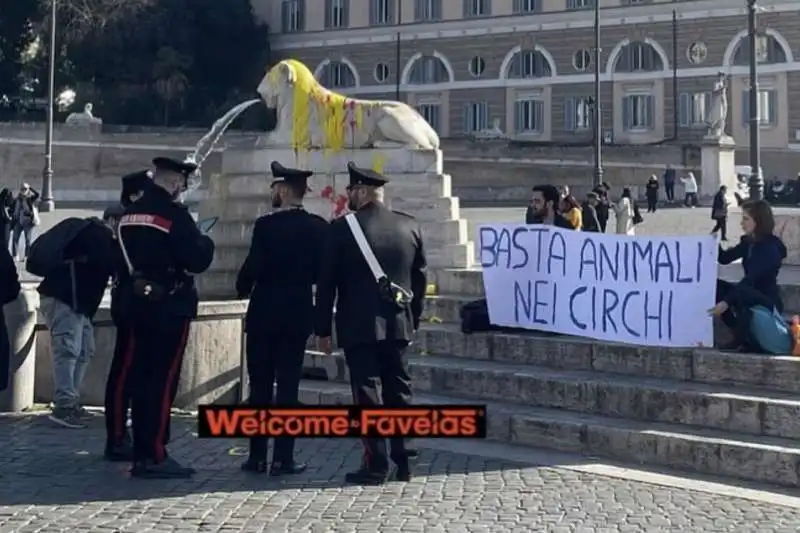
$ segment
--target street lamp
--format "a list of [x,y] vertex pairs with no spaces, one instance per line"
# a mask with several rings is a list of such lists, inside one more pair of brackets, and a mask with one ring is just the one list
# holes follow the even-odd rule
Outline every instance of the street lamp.
[[402,13],[402,0],[397,0],[397,25],[398,29],[396,34],[395,59],[396,66],[395,67],[396,72],[395,99],[396,101],[400,101],[401,67],[400,68],[401,56],[401,35]]
[[747,0],[748,14],[749,77],[750,81],[749,104],[749,132],[750,136],[749,147],[751,174],[748,182],[750,199],[757,200],[762,200],[764,196],[764,184],[760,161],[760,122],[759,97],[757,43],[758,37],[756,14],[757,9],[756,0]]
[[50,47],[48,62],[49,72],[46,121],[45,160],[42,175],[43,182],[42,187],[42,199],[39,206],[40,211],[45,212],[53,211],[55,208],[52,185],[53,173],[52,163],[54,119],[55,95],[56,32],[57,0],[51,0],[50,27]]
[[594,186],[601,185],[603,176],[602,159],[602,117],[601,96],[600,73],[601,44],[600,41],[600,12],[599,1],[595,0],[594,5],[594,55],[593,59],[594,67],[594,86],[593,111],[594,141],[593,151],[594,153]]

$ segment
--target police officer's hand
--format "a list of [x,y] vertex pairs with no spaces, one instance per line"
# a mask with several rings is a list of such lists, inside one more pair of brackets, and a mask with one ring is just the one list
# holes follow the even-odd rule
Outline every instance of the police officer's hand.
[[331,337],[322,337],[316,336],[316,346],[318,351],[326,355],[331,355],[332,351],[332,341]]

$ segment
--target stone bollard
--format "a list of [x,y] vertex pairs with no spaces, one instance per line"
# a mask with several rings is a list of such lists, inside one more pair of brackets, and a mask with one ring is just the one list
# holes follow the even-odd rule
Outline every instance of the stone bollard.
[[5,391],[0,392],[0,412],[19,413],[32,407],[34,403],[34,393],[36,358],[36,334],[37,312],[39,305],[39,294],[33,289],[23,287],[17,299],[5,306],[4,311],[10,346],[10,377],[8,387]]

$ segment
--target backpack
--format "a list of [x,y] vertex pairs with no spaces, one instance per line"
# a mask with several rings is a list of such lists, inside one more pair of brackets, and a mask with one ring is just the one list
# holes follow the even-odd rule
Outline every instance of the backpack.
[[32,243],[26,262],[26,270],[33,275],[44,277],[53,269],[65,263],[66,259],[64,254],[67,247],[79,233],[92,224],[91,220],[73,217],[63,220],[41,235]]
[[632,221],[634,225],[637,225],[643,222],[644,220],[640,212],[637,204],[633,202],[632,208],[633,206],[633,217]]
[[750,318],[748,330],[751,344],[754,344],[753,348],[758,349],[765,353],[775,355],[788,355],[792,353],[792,342],[791,329],[786,321],[776,309],[769,309],[763,306],[755,306],[749,309]]

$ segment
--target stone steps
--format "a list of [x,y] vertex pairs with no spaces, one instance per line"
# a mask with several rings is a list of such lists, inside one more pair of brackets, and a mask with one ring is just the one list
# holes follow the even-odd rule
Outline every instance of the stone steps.
[[[500,402],[488,402],[487,407],[487,431],[489,439],[525,446],[545,448],[647,465],[791,487],[799,487],[800,449],[796,442],[787,439],[761,436],[755,437],[707,429],[650,422],[643,422],[553,409],[529,407]],[[351,404],[352,400],[349,385],[342,383],[304,381],[301,385],[301,402],[308,404]],[[414,401],[419,404],[445,404],[474,403],[474,401],[423,393],[415,395]]]
[[[800,400],[793,394],[761,390],[740,388],[732,390],[722,386],[683,381],[607,374],[583,370],[559,370],[522,364],[514,364],[430,356],[410,356],[409,363],[415,390],[430,393],[438,393],[479,401],[504,401],[529,407],[548,408],[627,419],[707,428],[745,434],[800,439]],[[349,376],[341,354],[306,362],[307,368],[314,367],[323,370],[330,382],[348,382]]]

